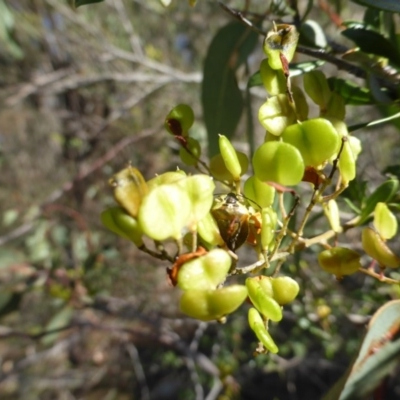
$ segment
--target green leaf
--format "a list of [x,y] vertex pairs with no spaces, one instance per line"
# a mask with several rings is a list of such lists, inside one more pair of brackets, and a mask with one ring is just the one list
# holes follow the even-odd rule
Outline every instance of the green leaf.
[[387,11],[400,13],[400,2],[397,0],[351,0],[355,3],[368,7],[376,8],[377,9]]
[[[326,63],[324,62],[326,61],[319,60],[315,61],[309,61],[297,63],[292,63],[289,68],[291,77],[299,76],[322,66]],[[248,83],[248,87],[261,86],[263,85],[261,76],[260,71],[257,71],[250,77]]]
[[369,90],[366,88],[361,87],[357,84],[353,83],[352,81],[346,80],[339,78],[332,77],[327,79],[331,90],[341,95],[344,99],[347,105],[366,105],[374,103]]
[[238,67],[243,64],[256,45],[258,37],[256,33],[248,29],[240,23],[235,22],[229,24],[224,27],[217,33],[209,47],[205,62],[204,71],[204,76],[202,84],[202,99],[203,113],[208,136],[209,152],[211,156],[218,153],[218,134],[221,133],[231,139],[235,131],[243,110],[243,97],[238,85],[235,73]]
[[360,217],[359,225],[363,224],[369,217],[374,210],[376,206],[379,202],[388,203],[390,202],[397,192],[399,188],[399,181],[395,178],[391,178],[383,183],[365,200],[365,204],[362,210]]
[[349,185],[342,195],[345,201],[352,210],[359,214],[361,213],[361,206],[364,201],[366,197],[367,182],[356,178],[348,184]]
[[343,389],[339,400],[350,400],[363,399],[377,387],[381,382],[395,367],[399,363],[400,349],[400,339],[397,337],[400,329],[400,300],[394,300],[386,304],[375,313],[370,322],[368,327],[368,331],[363,341],[360,351]]
[[105,0],[69,0],[71,1],[73,6],[77,8],[81,6],[96,3],[102,2]]
[[390,122],[395,122],[395,120],[400,118],[400,112],[397,113],[389,116],[389,117],[377,120],[364,123],[362,123],[354,125],[348,127],[348,132],[353,132],[357,130],[366,128],[385,123]]
[[300,42],[305,45],[318,48],[325,48],[328,44],[323,28],[316,21],[312,20],[307,20],[301,25],[300,34]]
[[345,37],[353,41],[363,52],[373,54],[384,57],[388,59],[395,64],[400,65],[400,55],[398,52],[396,47],[388,40],[384,37],[378,33],[361,27],[349,28],[341,32]]

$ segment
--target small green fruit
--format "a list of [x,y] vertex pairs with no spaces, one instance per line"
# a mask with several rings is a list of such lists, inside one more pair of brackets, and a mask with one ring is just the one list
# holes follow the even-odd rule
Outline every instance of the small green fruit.
[[239,181],[241,175],[246,171],[242,171],[241,165],[236,151],[227,137],[223,135],[219,135],[219,146],[221,155],[227,169],[232,176],[235,181]]
[[193,124],[194,120],[194,115],[193,111],[191,107],[185,104],[179,104],[170,111],[165,120],[164,125],[168,132],[176,136],[188,136],[188,131]]
[[400,257],[393,253],[393,252],[386,244],[379,234],[379,233],[372,229],[373,228],[365,227],[362,233],[362,246],[365,251],[370,257],[374,259],[378,262],[380,266],[385,267],[396,268],[400,266]]
[[356,159],[350,145],[348,140],[343,144],[343,148],[339,159],[338,166],[343,185],[347,187],[348,183],[354,179],[356,175]]
[[375,228],[382,238],[382,239],[387,240],[392,238],[396,235],[398,228],[397,220],[394,214],[390,210],[386,204],[387,203],[379,202],[376,206],[374,212],[374,218],[373,223]]
[[342,228],[340,222],[340,212],[337,203],[333,198],[326,203],[323,203],[323,206],[324,212],[329,221],[331,228],[334,232],[338,233],[342,232]]
[[149,192],[155,188],[156,187],[165,184],[170,184],[175,183],[178,181],[187,177],[186,173],[182,170],[178,170],[178,171],[171,172],[166,172],[160,175],[158,175],[148,181],[147,182],[148,190]]
[[317,118],[309,120],[287,127],[282,134],[283,141],[292,145],[299,150],[303,158],[305,165],[317,168],[327,162],[337,151],[339,140],[339,135],[329,120],[321,118]]
[[308,117],[309,107],[305,96],[303,91],[298,87],[294,86],[292,89],[293,98],[295,103],[297,120],[301,121],[305,121]]
[[277,215],[275,211],[270,207],[264,207],[261,212],[261,219],[262,223],[261,230],[261,244],[264,251],[268,250],[269,246],[275,237],[275,232],[277,221]]
[[254,202],[258,206],[262,208],[271,206],[273,204],[275,196],[275,188],[267,183],[260,180],[254,175],[248,178],[245,183],[243,191],[246,198]]
[[273,290],[273,298],[278,304],[282,306],[292,302],[298,294],[300,289],[298,284],[295,280],[291,278],[286,276],[281,276],[283,277],[271,278],[271,283]]
[[118,172],[109,180],[109,184],[113,187],[113,192],[115,200],[133,217],[136,218],[141,204],[144,197],[148,191],[147,185],[140,171],[134,167],[128,166],[128,167]]
[[289,64],[294,55],[299,36],[299,35],[294,25],[283,24],[274,25],[274,28],[267,33],[263,46],[264,53],[268,56],[268,62],[272,69],[278,70],[283,68],[281,56],[283,56]]
[[263,315],[267,318],[273,321],[280,321],[282,318],[282,310],[280,306],[269,293],[265,288],[265,286],[260,285],[260,281],[259,276],[255,278],[246,278],[246,286],[248,290],[248,294],[251,301],[255,308]]
[[313,70],[304,75],[304,79],[303,81],[305,90],[308,95],[313,101],[316,104],[323,110],[326,111],[328,107],[328,105],[331,95],[331,91],[327,80],[323,72],[317,70]]
[[267,142],[260,146],[256,151],[253,158],[253,165],[255,176],[260,180],[266,182],[275,182],[282,185],[297,185],[302,179],[305,168],[302,156],[297,148],[288,143],[278,142]]
[[286,94],[280,94],[268,98],[266,102],[259,108],[258,118],[261,124],[267,131],[276,136],[280,136],[286,127],[290,126],[296,122],[296,115],[293,106],[289,102]]
[[189,261],[182,265],[179,270],[177,284],[182,290],[203,290],[216,289],[216,287],[225,281],[228,272],[231,266],[231,258],[225,250],[219,249],[214,249],[205,255]]
[[123,237],[132,241],[139,247],[143,245],[142,237],[143,233],[141,228],[137,220],[130,215],[126,213],[126,211],[120,207],[113,207],[106,210],[101,213],[101,220],[104,226],[108,228],[111,231]]
[[[210,163],[210,170],[213,177],[218,180],[232,182],[236,179],[234,177],[227,168],[223,158],[221,154],[218,154],[211,158]],[[247,155],[241,152],[237,151],[236,150],[236,154],[241,168],[241,174],[247,172],[249,161]]]
[[272,69],[267,59],[265,59],[261,62],[260,69],[260,73],[262,81],[266,90],[271,96],[286,92],[286,78],[281,70]]
[[220,234],[219,228],[216,221],[213,217],[209,211],[205,217],[198,222],[197,227],[197,232],[201,239],[207,244],[213,247],[218,246],[224,246],[224,241]]
[[322,251],[318,256],[318,261],[322,269],[332,274],[336,275],[339,279],[346,275],[350,275],[358,271],[359,268],[361,268],[360,259],[360,255],[356,252],[350,249],[341,247],[334,247],[334,248]]
[[259,312],[254,308],[250,308],[248,314],[248,319],[249,325],[256,335],[258,339],[264,346],[268,350],[272,353],[278,353],[278,348],[267,330],[264,322]]
[[190,317],[204,321],[219,320],[225,316],[233,312],[243,303],[247,296],[247,290],[245,286],[239,285],[234,285],[215,290],[189,290],[184,292],[180,301],[180,310]]
[[145,234],[154,240],[162,241],[170,238],[181,239],[183,227],[187,227],[192,211],[192,204],[189,196],[185,189],[178,185],[179,181],[175,183],[160,185],[151,190],[148,195],[144,198],[138,214],[138,220]]

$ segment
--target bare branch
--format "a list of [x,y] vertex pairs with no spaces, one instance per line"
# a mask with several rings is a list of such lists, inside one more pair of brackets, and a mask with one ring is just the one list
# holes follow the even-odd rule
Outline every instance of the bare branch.
[[135,34],[133,26],[131,22],[127,16],[127,11],[124,4],[123,0],[114,0],[113,2],[114,6],[118,13],[121,22],[129,38],[131,48],[134,53],[141,57],[145,56],[141,47],[139,38]]
[[126,344],[126,349],[130,357],[135,374],[137,380],[140,387],[141,393],[141,400],[150,400],[150,393],[149,388],[147,384],[146,378],[142,364],[140,360],[139,354],[137,349],[135,345],[131,342]]
[[[126,149],[126,147],[141,140],[145,139],[157,133],[159,129],[149,129],[136,136],[129,136],[122,139],[105,154],[89,166],[83,166],[75,177],[70,181],[66,183],[61,187],[53,191],[42,203],[39,207],[43,209],[48,205],[58,200],[73,189],[75,185],[95,172],[100,169],[106,164],[116,157],[120,152]],[[28,233],[34,228],[36,219],[41,215],[39,215],[33,220],[27,222],[10,232],[0,237],[0,246],[1,246]]]

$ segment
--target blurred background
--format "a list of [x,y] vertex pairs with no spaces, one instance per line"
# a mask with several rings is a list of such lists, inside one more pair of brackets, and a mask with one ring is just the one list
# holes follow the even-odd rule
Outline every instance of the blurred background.
[[[0,0],[0,398],[25,400],[232,399],[319,399],[344,372],[357,350],[368,318],[383,302],[400,296],[399,289],[357,275],[338,282],[318,268],[314,251],[305,252],[284,266],[284,272],[298,279],[302,289],[297,301],[285,309],[284,321],[270,329],[280,349],[279,355],[252,356],[257,344],[254,335],[247,327],[246,306],[230,317],[225,325],[193,321],[178,311],[179,291],[168,284],[165,271],[168,264],[141,253],[130,243],[107,231],[99,221],[100,212],[114,203],[107,179],[130,162],[141,170],[146,179],[179,166],[178,145],[164,130],[163,122],[170,109],[179,103],[191,104],[197,118],[191,133],[206,146],[206,132],[202,118],[200,87],[204,60],[213,35],[232,19],[215,1],[200,0],[194,9],[184,1],[174,1],[167,9],[157,0],[110,0],[73,10],[65,0]],[[358,166],[361,177],[375,187],[383,181],[382,171],[400,158],[398,129],[387,124],[379,129],[359,131],[364,150]],[[361,19],[365,9],[346,1],[298,1],[300,11],[311,5],[311,15],[331,39],[348,46],[334,22],[334,14],[344,19]],[[371,105],[348,111],[346,119],[350,125],[380,117]],[[256,143],[262,142],[264,133],[255,116],[266,94],[257,88],[251,91]],[[263,57],[260,36],[259,45],[238,77],[245,84]],[[241,151],[248,151],[244,120],[234,136],[234,143]],[[266,11],[266,1],[251,1],[253,12]],[[359,247],[360,234],[348,232],[347,241]],[[400,399],[400,387],[393,384],[389,396]],[[347,75],[328,64],[327,75]],[[278,21],[283,1],[273,1]],[[242,8],[245,1],[228,1],[228,6]],[[254,256],[242,250],[244,260]]]

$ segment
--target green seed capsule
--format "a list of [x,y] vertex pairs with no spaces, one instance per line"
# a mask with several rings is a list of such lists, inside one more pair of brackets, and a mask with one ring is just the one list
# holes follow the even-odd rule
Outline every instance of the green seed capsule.
[[327,202],[328,203],[323,203],[323,206],[324,212],[329,221],[331,227],[334,232],[338,233],[342,232],[342,228],[340,222],[340,215],[339,208],[336,201],[332,199]]
[[242,173],[242,169],[235,149],[234,148],[227,137],[223,135],[219,135],[219,144],[220,152],[224,162],[227,169],[233,177],[235,181],[239,181]]
[[193,111],[191,107],[185,104],[179,104],[170,111],[165,120],[164,125],[168,132],[176,136],[188,136],[188,131],[193,124],[194,120],[194,115]]
[[[213,177],[218,180],[223,181],[234,182],[234,177],[229,171],[226,166],[223,158],[221,154],[217,154],[211,158],[210,163],[210,171]],[[247,155],[241,152],[237,151],[236,152],[241,168],[241,173],[245,174],[248,168],[249,162]]]
[[323,72],[318,70],[313,70],[304,75],[303,81],[305,90],[308,95],[323,111],[327,111],[329,101],[331,96],[331,91],[329,87],[328,82]]
[[303,91],[298,87],[294,86],[292,89],[294,101],[295,102],[296,112],[297,119],[300,121],[304,121],[308,118],[309,108],[306,98]]
[[264,287],[260,285],[259,278],[258,277],[254,278],[246,278],[246,286],[248,290],[248,295],[254,306],[259,312],[267,318],[277,322],[282,319],[282,310],[280,306],[264,288]]
[[275,232],[277,221],[277,215],[275,211],[270,207],[266,208],[263,208],[261,214],[262,225],[261,230],[261,242],[263,250],[268,250],[268,248],[275,236]]
[[267,131],[276,136],[280,136],[285,129],[296,122],[296,115],[294,109],[291,104],[290,104],[286,94],[278,94],[267,99],[265,103],[261,105],[258,115],[258,119],[261,124]]
[[398,228],[397,220],[394,214],[393,214],[385,203],[379,202],[376,206],[374,212],[374,218],[373,223],[375,228],[383,239],[386,240],[393,238],[396,235]]
[[287,127],[282,134],[283,141],[292,145],[299,150],[303,158],[305,165],[317,168],[325,164],[337,151],[340,140],[338,133],[330,121],[323,118],[315,118]]
[[252,201],[260,207],[262,208],[271,206],[273,204],[275,196],[275,188],[267,183],[260,180],[255,176],[253,175],[246,180],[243,191],[246,198]]
[[182,296],[180,302],[180,310],[187,315],[193,318],[205,321],[218,320],[233,312],[243,303],[247,296],[247,288],[241,285],[234,285],[215,290],[193,290],[185,291]]
[[342,151],[340,155],[338,166],[343,185],[347,186],[349,182],[355,178],[356,174],[356,159],[350,145],[350,141],[346,141],[343,146]]
[[287,186],[296,185],[302,180],[305,168],[302,156],[298,149],[288,143],[278,142],[267,142],[260,146],[256,151],[253,158],[253,164],[255,176],[260,180],[266,182],[275,182],[279,184]]
[[299,35],[294,25],[283,24],[279,24],[274,26],[274,28],[268,32],[263,44],[263,50],[268,57],[268,61],[271,68],[277,70],[282,69],[282,54],[289,64],[294,55],[299,36]]
[[219,249],[214,249],[202,256],[195,258],[183,264],[180,268],[178,274],[177,285],[183,290],[207,290],[216,289],[218,285],[224,282],[227,274],[231,266],[232,259],[225,250]]
[[267,330],[264,322],[259,312],[254,308],[250,308],[248,313],[248,317],[249,325],[256,335],[258,339],[265,347],[268,350],[272,353],[277,353],[279,349],[273,340],[271,336]]
[[385,267],[396,268],[400,266],[400,257],[393,253],[393,252],[386,244],[378,233],[371,228],[365,227],[362,233],[362,246],[365,251],[370,257],[374,259],[378,262],[380,266]]
[[273,290],[273,298],[278,304],[282,306],[292,302],[298,294],[300,289],[298,284],[295,280],[291,278],[286,276],[281,276],[283,277],[271,278],[271,283]]
[[360,255],[353,250],[347,248],[337,247],[333,247],[335,248],[325,250],[321,252],[318,256],[318,261],[322,269],[332,274],[336,275],[339,279],[346,275],[350,275],[358,271],[359,268],[361,268],[360,259]]
[[265,59],[261,62],[260,69],[260,73],[262,81],[266,90],[271,96],[286,92],[286,80],[284,75],[281,70],[272,69],[267,59]]
[[208,213],[205,217],[198,222],[197,228],[197,232],[200,237],[204,242],[213,247],[218,246],[222,246],[224,243],[224,241],[220,234],[219,228],[217,223],[211,214],[212,213]]
[[143,233],[139,224],[137,220],[125,212],[125,210],[120,207],[113,207],[102,212],[101,216],[101,220],[104,226],[105,226],[110,230],[118,235],[130,240],[136,244],[139,247],[143,245],[142,237]]
[[148,193],[148,187],[142,175],[138,169],[129,166],[115,174],[109,181],[110,186],[112,186],[115,200],[133,217],[136,218],[138,214],[139,208],[145,195]]

